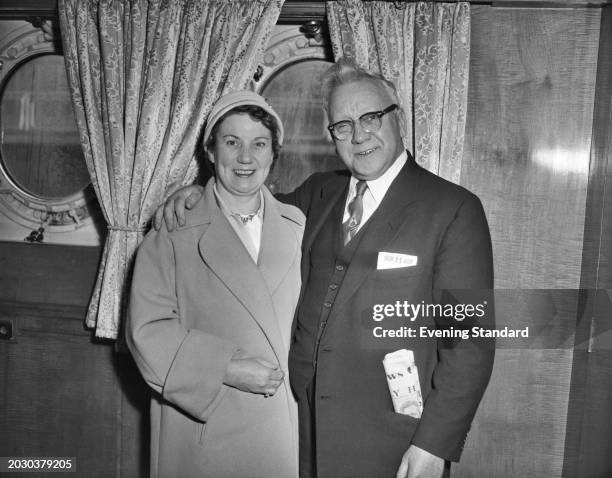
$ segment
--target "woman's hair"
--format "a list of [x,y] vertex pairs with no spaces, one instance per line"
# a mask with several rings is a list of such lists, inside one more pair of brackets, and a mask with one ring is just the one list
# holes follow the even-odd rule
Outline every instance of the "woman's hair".
[[334,90],[342,85],[359,81],[368,81],[375,85],[389,96],[389,100],[393,103],[400,104],[398,94],[395,86],[392,82],[387,80],[380,75],[372,73],[358,66],[353,60],[345,58],[341,58],[323,73],[322,80],[322,87],[324,102],[324,108],[328,112],[329,101]]
[[251,105],[242,105],[234,108],[225,113],[213,126],[208,140],[204,146],[207,151],[214,148],[216,144],[216,136],[218,129],[224,120],[229,116],[233,114],[248,114],[250,118],[254,121],[262,123],[271,133],[272,139],[272,144],[273,160],[276,160],[280,152],[279,135],[279,128],[275,118],[259,106]]

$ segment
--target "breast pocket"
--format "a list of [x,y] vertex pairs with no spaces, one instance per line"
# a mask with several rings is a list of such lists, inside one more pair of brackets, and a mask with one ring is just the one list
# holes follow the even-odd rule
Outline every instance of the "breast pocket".
[[360,291],[361,298],[368,304],[392,304],[399,300],[400,301],[417,302],[425,298],[423,295],[424,291],[431,289],[431,276],[430,271],[421,266],[392,269],[375,270],[368,274],[368,280],[364,284]]
[[431,292],[432,272],[431,268],[424,265],[418,265],[410,267],[391,269],[375,270],[370,273],[368,277],[368,283],[363,286],[362,291],[370,294],[370,299],[375,303],[393,303],[397,300],[406,300],[410,302],[418,302],[422,300],[427,300]]
[[414,265],[405,267],[389,269],[376,269],[374,276],[379,280],[400,280],[403,278],[407,278],[417,276],[425,273],[427,271],[423,265]]

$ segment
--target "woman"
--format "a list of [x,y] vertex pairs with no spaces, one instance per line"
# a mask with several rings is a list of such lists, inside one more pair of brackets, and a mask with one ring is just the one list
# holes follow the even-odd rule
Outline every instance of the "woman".
[[137,254],[130,304],[128,343],[140,371],[154,391],[151,403],[151,475],[163,477],[289,477],[297,475],[297,415],[286,372],[292,320],[300,289],[299,271],[304,217],[298,209],[277,202],[263,184],[283,139],[283,129],[279,117],[260,95],[242,90],[225,95],[213,106],[204,134],[205,147],[216,173],[206,186],[203,200],[187,214],[185,225],[171,232],[165,228],[147,235]]

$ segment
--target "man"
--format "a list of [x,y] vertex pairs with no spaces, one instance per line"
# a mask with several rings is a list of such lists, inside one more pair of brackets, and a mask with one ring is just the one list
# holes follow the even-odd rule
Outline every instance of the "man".
[[[289,360],[290,383],[298,401],[300,426],[300,474],[305,477],[442,477],[446,462],[458,461],[469,427],[490,376],[494,351],[477,341],[435,336],[435,330],[468,329],[477,322],[453,316],[410,314],[404,304],[465,306],[456,302],[451,289],[491,290],[493,274],[490,235],[482,206],[475,195],[420,168],[402,145],[404,119],[393,84],[341,59],[324,76],[326,104],[336,151],[349,170],[314,174],[294,192],[278,198],[299,207],[307,217],[302,249],[302,288]],[[382,361],[387,353],[407,348],[413,352],[423,401],[420,419],[394,411]],[[176,201],[168,201],[164,214],[170,228],[176,214],[180,223],[186,191]],[[413,335],[400,336],[410,327]],[[374,312],[387,311],[384,319]],[[196,198],[190,198],[186,206],[192,206]],[[488,309],[483,320],[491,321]],[[479,305],[486,310],[484,299]]]

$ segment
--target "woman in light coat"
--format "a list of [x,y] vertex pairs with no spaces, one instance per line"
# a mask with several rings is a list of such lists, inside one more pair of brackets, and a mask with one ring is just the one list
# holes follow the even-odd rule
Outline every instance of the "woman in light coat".
[[151,475],[155,477],[297,477],[297,414],[287,375],[287,361],[293,315],[300,291],[300,246],[305,219],[299,209],[277,202],[263,184],[283,138],[282,124],[274,110],[257,94],[245,91],[226,94],[214,106],[207,123],[204,139],[209,158],[214,165],[215,175],[206,186],[203,199],[187,215],[186,224],[169,233],[165,227],[147,234],[138,252],[134,272],[127,333],[128,345],[143,376],[153,390],[151,405]]

